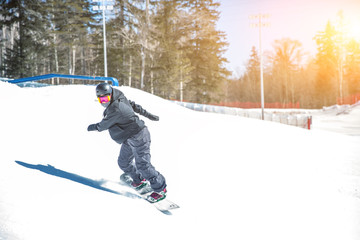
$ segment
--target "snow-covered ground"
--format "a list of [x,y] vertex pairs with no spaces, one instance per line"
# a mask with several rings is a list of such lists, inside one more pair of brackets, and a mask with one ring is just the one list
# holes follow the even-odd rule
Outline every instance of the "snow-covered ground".
[[318,129],[335,132],[343,134],[347,134],[347,135],[360,137],[360,102],[356,103],[358,104],[340,106],[336,105],[322,109],[322,110],[312,112],[313,118],[313,128]]
[[[360,158],[360,135],[353,136],[320,130],[329,127],[332,120],[323,115],[315,117],[312,131],[277,123],[219,114],[196,112],[135,89],[120,87],[128,98],[141,105],[150,112],[160,116],[160,122],[146,121],[152,135],[152,163],[166,177],[168,185],[168,198],[181,206],[170,215],[165,215],[143,200],[134,198],[130,190],[115,183],[121,174],[116,162],[120,147],[110,139],[107,132],[87,132],[87,125],[101,121],[103,108],[96,102],[94,86],[60,86],[40,88],[22,88],[0,81],[0,239],[42,240],[55,239],[193,239],[316,240],[360,240]],[[359,121],[359,113],[356,109],[345,116],[352,121]]]

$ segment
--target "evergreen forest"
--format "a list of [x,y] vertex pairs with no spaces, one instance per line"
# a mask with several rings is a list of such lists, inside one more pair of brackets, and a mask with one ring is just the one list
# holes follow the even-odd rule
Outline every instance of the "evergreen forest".
[[[135,87],[167,99],[173,99],[201,103],[238,102],[260,102],[260,68],[259,53],[256,47],[246,50],[250,53],[246,68],[239,78],[234,79],[225,66],[227,59],[223,57],[228,45],[225,33],[217,29],[216,25],[220,15],[219,9],[220,3],[214,0],[112,0],[113,9],[106,12],[107,75],[118,79],[121,85]],[[0,78],[21,78],[52,73],[93,76],[105,76],[104,63],[103,12],[92,8],[99,5],[97,0],[0,0]],[[360,42],[346,37],[341,25],[343,17],[339,11],[338,23],[334,24],[330,22],[314,36],[317,46],[317,53],[313,58],[307,58],[301,42],[288,38],[276,40],[273,44],[273,50],[264,52],[264,78],[265,102],[300,103],[302,108],[315,108],[336,104],[346,96],[360,93]],[[53,79],[51,84],[64,84],[58,79]]]
[[[316,43],[317,49],[315,56],[310,56],[302,46],[302,43],[298,40],[287,38],[276,40],[272,43],[273,50],[263,52],[263,74],[265,103],[280,103],[285,105],[288,103],[299,103],[301,108],[320,108],[337,104],[351,104],[360,100],[360,39],[356,40],[354,37],[350,37],[346,30],[345,22],[343,12],[339,11],[334,22],[328,21],[323,30],[319,30],[313,39]],[[245,73],[241,75],[238,79],[227,81],[227,86],[225,91],[227,102],[247,102],[260,103],[261,99],[260,72],[260,60],[259,53],[255,46],[250,50],[250,55],[246,65]]]

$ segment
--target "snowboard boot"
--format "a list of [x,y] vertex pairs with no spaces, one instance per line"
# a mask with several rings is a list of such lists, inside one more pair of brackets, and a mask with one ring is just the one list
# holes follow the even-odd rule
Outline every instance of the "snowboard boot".
[[133,188],[137,191],[139,191],[148,185],[148,181],[147,183],[146,179],[144,179],[139,183],[135,183],[134,180],[131,184],[132,188]]
[[163,190],[159,192],[155,192],[155,191],[150,194],[147,198],[148,201],[154,203],[158,202],[166,198],[166,195],[167,191],[165,187]]

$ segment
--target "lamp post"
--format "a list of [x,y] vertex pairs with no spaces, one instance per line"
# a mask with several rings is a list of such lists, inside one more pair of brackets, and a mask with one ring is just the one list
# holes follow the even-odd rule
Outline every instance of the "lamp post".
[[264,92],[263,73],[263,63],[262,44],[262,30],[261,32],[262,27],[270,26],[269,25],[269,24],[262,21],[263,18],[269,18],[269,15],[267,14],[258,14],[256,15],[252,15],[251,14],[250,19],[258,19],[258,22],[254,24],[251,24],[252,27],[258,27],[259,29],[259,46],[260,64],[260,68],[261,94],[261,106],[262,112],[261,117],[263,121],[264,119]]
[[93,2],[101,2],[101,5],[99,6],[94,6],[93,9],[95,11],[102,10],[103,26],[103,33],[104,51],[104,76],[106,77],[108,76],[107,67],[107,55],[106,36],[106,21],[105,10],[111,10],[113,9],[113,5],[110,4],[106,5],[105,6],[105,2],[107,2],[107,0],[93,0]]

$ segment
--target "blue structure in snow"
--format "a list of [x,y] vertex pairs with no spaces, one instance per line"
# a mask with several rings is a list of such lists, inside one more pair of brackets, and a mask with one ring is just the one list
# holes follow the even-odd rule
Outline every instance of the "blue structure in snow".
[[76,79],[84,80],[103,81],[111,81],[113,86],[119,86],[119,83],[117,79],[112,77],[97,77],[85,76],[75,75],[55,74],[45,74],[47,75],[43,75],[31,77],[17,79],[9,81],[7,82],[11,83],[15,83],[14,84],[27,82],[43,80],[55,78],[59,78]]

